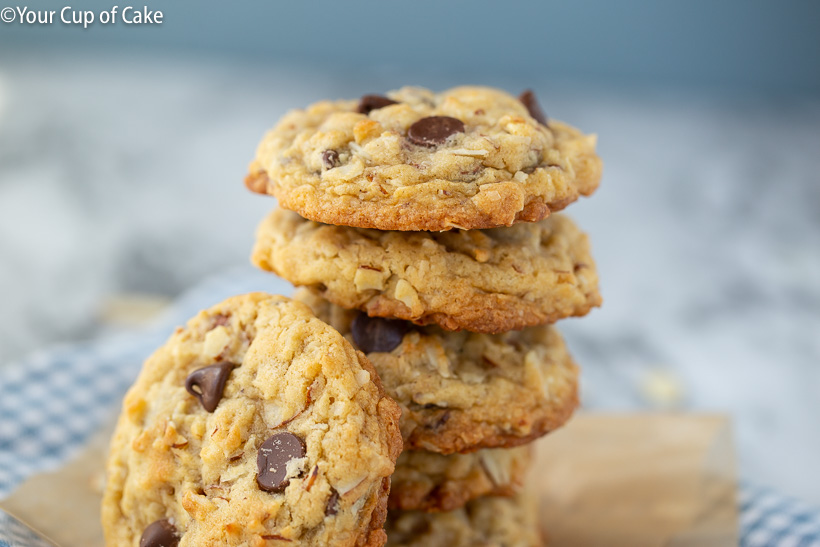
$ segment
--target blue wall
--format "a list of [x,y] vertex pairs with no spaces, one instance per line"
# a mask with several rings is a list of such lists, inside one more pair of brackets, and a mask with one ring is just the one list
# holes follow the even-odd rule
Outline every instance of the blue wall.
[[[490,0],[454,1],[410,0],[377,2],[330,0],[275,2],[173,0],[169,1],[143,0],[135,4],[165,13],[162,26],[104,25],[96,23],[88,29],[60,24],[33,26],[0,22],[0,46],[4,53],[34,48],[45,50],[77,46],[96,51],[110,50],[110,46],[238,57],[257,62],[283,62],[306,63],[331,70],[369,70],[382,66],[417,71],[430,70],[470,74],[534,73],[596,82],[682,84],[770,91],[819,93],[820,87],[820,1],[792,1],[694,0],[677,2],[640,0],[613,1],[595,0],[555,2],[523,1],[494,2]],[[67,0],[61,2],[6,0],[6,6],[16,1],[33,9],[59,9],[66,5],[96,12],[119,4],[121,11],[130,0]]]

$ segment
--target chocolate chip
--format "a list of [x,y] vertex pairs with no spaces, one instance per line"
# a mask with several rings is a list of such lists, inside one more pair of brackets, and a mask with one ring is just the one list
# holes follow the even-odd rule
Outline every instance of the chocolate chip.
[[434,430],[437,430],[444,426],[447,423],[451,416],[450,410],[446,410],[438,416],[436,421],[426,426],[427,427]]
[[390,352],[401,343],[404,336],[410,329],[410,324],[406,321],[376,317],[370,317],[362,313],[357,316],[352,322],[351,329],[354,341],[359,348],[365,353],[378,352]]
[[336,515],[338,512],[338,508],[339,494],[335,489],[331,488],[331,494],[326,504],[325,511],[326,516]]
[[279,432],[269,438],[260,446],[257,458],[257,466],[258,470],[257,481],[259,488],[268,492],[282,492],[290,482],[287,476],[287,464],[292,460],[305,457],[306,449],[304,442],[298,437],[289,432]]
[[153,522],[145,529],[140,540],[140,547],[176,547],[180,540],[174,527],[167,518]]
[[214,317],[212,328],[215,328],[219,326],[224,326],[230,322],[230,314],[219,314]]
[[408,139],[415,144],[422,146],[433,147],[442,144],[451,136],[457,133],[464,132],[465,128],[464,123],[455,118],[444,116],[434,116],[424,118],[414,123],[408,130]]
[[191,373],[186,380],[185,386],[187,391],[198,399],[206,411],[213,412],[221,400],[225,384],[234,365],[230,363],[221,363],[201,368]]
[[329,148],[322,153],[322,162],[326,169],[331,169],[336,167],[340,165],[340,161],[338,152]]
[[379,109],[391,105],[399,103],[386,97],[379,95],[365,95],[361,97],[360,102],[357,108],[357,112],[364,114],[368,114],[373,110]]
[[520,94],[519,99],[527,109],[530,115],[537,121],[543,125],[547,126],[548,122],[547,116],[544,113],[533,91],[528,89]]

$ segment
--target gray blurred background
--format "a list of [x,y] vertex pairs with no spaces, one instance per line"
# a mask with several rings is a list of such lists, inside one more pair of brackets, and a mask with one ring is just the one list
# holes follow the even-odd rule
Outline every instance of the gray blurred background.
[[[567,210],[591,235],[606,304],[587,318],[560,324],[584,370],[584,405],[595,410],[691,410],[728,413],[733,417],[743,478],[820,504],[820,149],[820,2],[537,2],[199,2],[178,0],[147,5],[164,13],[162,25],[30,25],[0,22],[0,367],[49,344],[133,328],[181,292],[214,273],[246,265],[255,225],[275,202],[246,192],[241,181],[260,135],[287,110],[323,98],[352,97],[411,84],[440,89],[464,83],[495,85],[516,93],[529,86],[536,90],[547,114],[597,134],[605,168],[601,191]],[[84,0],[74,10],[109,10],[115,2]],[[28,2],[30,10],[58,10],[67,4]],[[271,291],[287,289],[271,279]]]

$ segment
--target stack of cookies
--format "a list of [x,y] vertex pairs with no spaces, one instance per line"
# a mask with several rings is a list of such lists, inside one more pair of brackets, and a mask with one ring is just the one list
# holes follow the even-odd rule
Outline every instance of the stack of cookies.
[[307,304],[320,319],[334,327],[372,362],[386,392],[402,408],[399,422],[404,448],[392,477],[387,524],[388,545],[540,545],[536,503],[521,489],[533,456],[531,442],[566,423],[578,403],[577,369],[553,323],[561,318],[584,315],[601,302],[587,238],[568,217],[552,213],[597,189],[602,165],[595,151],[595,138],[555,120],[547,120],[531,91],[516,97],[490,88],[460,87],[437,94],[421,88],[406,88],[383,95],[367,95],[356,101],[321,102],[287,114],[262,140],[245,183],[252,191],[277,197],[280,206],[259,225],[252,263],[303,288],[294,297]]

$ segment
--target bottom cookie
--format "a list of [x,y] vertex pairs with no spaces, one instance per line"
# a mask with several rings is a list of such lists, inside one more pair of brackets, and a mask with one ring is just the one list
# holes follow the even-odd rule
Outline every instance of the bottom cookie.
[[416,510],[433,512],[458,510],[471,500],[483,496],[512,496],[520,490],[532,459],[533,451],[532,444],[509,449],[484,449],[473,453],[446,455],[421,451],[405,451],[400,456],[393,476],[388,508],[399,510]]
[[442,513],[408,512],[389,512],[385,529],[388,537],[387,547],[475,547],[541,547],[545,545],[538,523],[538,505],[535,497],[527,494],[522,494],[512,498],[498,497],[486,497],[473,500],[463,508],[455,511]]

